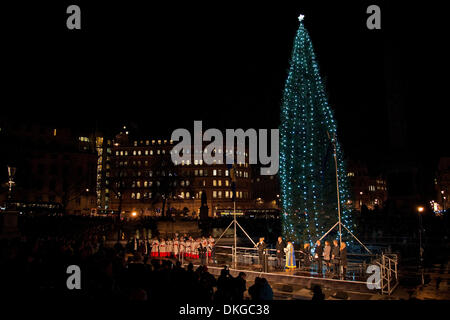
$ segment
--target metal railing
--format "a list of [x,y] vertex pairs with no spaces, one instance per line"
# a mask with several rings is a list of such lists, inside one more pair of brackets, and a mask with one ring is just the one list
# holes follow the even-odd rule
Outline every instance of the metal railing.
[[380,258],[377,262],[380,268],[380,281],[381,293],[384,294],[391,295],[399,283],[398,278],[398,258],[396,254],[382,254]]
[[[348,258],[347,273],[360,280],[367,278],[366,270],[368,265],[373,263],[377,256],[372,254],[348,253]],[[258,249],[253,247],[240,247],[236,247],[237,255],[237,264],[243,266],[249,266],[257,264],[262,265],[261,261],[259,259]],[[234,253],[234,246],[216,246],[216,259],[218,264],[229,265],[235,265],[233,251]],[[317,263],[315,259],[314,260],[310,254],[308,261],[305,261],[305,255],[303,251],[299,250],[295,250],[295,256],[300,270],[311,271],[315,268]],[[265,249],[266,253],[268,268],[272,268],[276,266],[276,249]],[[285,260],[284,259],[285,255],[283,251],[282,263],[284,266]],[[326,262],[322,260],[324,264]]]

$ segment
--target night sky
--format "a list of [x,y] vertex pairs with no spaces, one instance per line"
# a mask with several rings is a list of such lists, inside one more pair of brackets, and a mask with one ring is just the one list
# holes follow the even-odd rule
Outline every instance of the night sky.
[[[338,132],[346,154],[352,158],[375,162],[389,151],[389,126],[386,97],[390,91],[400,94],[408,137],[408,149],[412,157],[418,156],[432,161],[449,153],[447,121],[443,115],[448,106],[444,96],[448,90],[439,75],[447,76],[445,13],[439,2],[419,6],[407,1],[395,1],[396,5],[380,1],[297,1],[293,4],[259,3],[243,6],[240,2],[220,1],[199,3],[154,5],[128,1],[83,1],[41,1],[11,5],[2,12],[3,49],[6,53],[2,96],[7,98],[2,108],[2,115],[17,118],[25,116],[38,122],[55,122],[62,126],[98,126],[106,131],[116,132],[124,122],[142,133],[169,137],[173,128],[184,127],[192,130],[194,120],[203,120],[203,128],[276,128],[279,124],[279,110],[293,42],[298,25],[297,16],[302,12],[313,43],[332,107],[338,121]],[[67,31],[65,7],[78,3],[82,11],[82,31]],[[366,7],[371,4],[379,4],[382,12],[382,30],[367,30],[366,25]]]

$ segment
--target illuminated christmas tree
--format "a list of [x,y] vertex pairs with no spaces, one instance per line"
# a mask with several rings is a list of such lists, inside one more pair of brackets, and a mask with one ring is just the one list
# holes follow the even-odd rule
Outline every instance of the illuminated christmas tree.
[[[333,118],[333,113],[328,104],[323,83],[319,73],[319,69],[309,35],[303,24],[303,16],[299,16],[300,25],[296,35],[290,63],[290,67],[284,91],[281,112],[280,139],[280,173],[281,201],[283,216],[283,229],[284,237],[304,241],[315,241],[336,223],[338,215],[336,179],[336,169],[334,159],[334,149],[330,138],[336,137],[336,123]],[[342,150],[336,140],[337,168],[339,183],[340,205],[342,222],[352,233],[351,210],[348,204],[349,198],[348,182],[344,164]],[[336,236],[337,228],[330,234]]]

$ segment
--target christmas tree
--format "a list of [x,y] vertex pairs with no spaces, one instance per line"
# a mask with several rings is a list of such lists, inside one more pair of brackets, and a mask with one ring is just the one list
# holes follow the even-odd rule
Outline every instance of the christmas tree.
[[[321,79],[311,40],[308,33],[303,24],[303,16],[299,16],[300,25],[296,35],[290,63],[290,67],[284,91],[281,112],[280,139],[280,177],[283,232],[286,238],[310,242],[318,239],[334,225],[338,219],[336,172],[332,139],[336,137],[336,123],[333,118],[333,113],[328,104],[323,83]],[[343,224],[352,232],[351,209],[348,204],[349,198],[348,182],[341,147],[335,139],[336,146],[337,167],[339,187],[341,218]],[[330,235],[336,235],[336,228]]]

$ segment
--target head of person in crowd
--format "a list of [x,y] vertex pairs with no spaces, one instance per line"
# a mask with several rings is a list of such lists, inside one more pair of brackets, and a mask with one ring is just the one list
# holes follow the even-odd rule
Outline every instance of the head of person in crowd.
[[246,274],[244,272],[240,272],[238,276],[240,278],[244,280],[246,280]]

